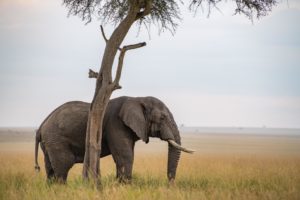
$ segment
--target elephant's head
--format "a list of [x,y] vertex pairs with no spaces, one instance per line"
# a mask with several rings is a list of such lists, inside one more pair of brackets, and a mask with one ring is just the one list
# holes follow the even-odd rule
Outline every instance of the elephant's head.
[[157,137],[169,143],[168,160],[167,174],[169,181],[173,181],[175,178],[178,161],[180,157],[180,151],[184,151],[190,153],[194,152],[185,148],[181,147],[181,140],[180,136],[179,131],[172,115],[168,108],[159,100],[153,97],[139,97],[135,98],[130,98],[125,101],[120,111],[119,115],[125,124],[127,126],[133,130],[140,139],[147,143],[149,142],[149,137]]

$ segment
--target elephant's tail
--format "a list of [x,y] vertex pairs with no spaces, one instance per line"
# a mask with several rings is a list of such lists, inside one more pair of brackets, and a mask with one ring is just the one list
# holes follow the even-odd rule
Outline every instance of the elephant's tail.
[[38,163],[38,152],[40,140],[41,139],[40,137],[41,133],[40,135],[40,129],[38,129],[36,133],[35,142],[35,168],[36,172],[39,172],[40,171],[40,167]]

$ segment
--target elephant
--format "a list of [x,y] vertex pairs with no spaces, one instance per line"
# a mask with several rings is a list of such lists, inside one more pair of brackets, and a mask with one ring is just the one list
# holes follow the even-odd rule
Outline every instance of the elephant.
[[[123,96],[110,100],[106,110],[103,123],[102,148],[100,158],[111,155],[116,165],[116,176],[119,181],[124,182],[130,182],[132,177],[132,169],[134,157],[134,150],[135,142],[141,139],[144,143],[149,143],[149,137],[157,137],[164,141],[168,141],[168,153],[167,176],[169,181],[175,181],[177,167],[181,150],[190,153],[194,152],[181,146],[181,138],[172,114],[162,101],[154,97],[129,97]],[[86,131],[90,104],[85,102],[77,101],[72,101],[64,104],[55,109],[42,123],[36,132],[35,151],[35,168],[38,172],[40,168],[37,160],[39,143],[44,154],[45,169],[47,176],[47,180],[58,180],[65,183],[70,169],[75,163],[82,163],[84,160]]]

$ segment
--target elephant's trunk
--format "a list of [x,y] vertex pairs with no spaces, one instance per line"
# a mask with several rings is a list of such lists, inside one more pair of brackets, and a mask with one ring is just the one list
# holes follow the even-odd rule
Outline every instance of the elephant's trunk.
[[170,182],[174,181],[176,174],[177,167],[181,152],[182,151],[189,153],[193,153],[195,151],[182,147],[181,146],[181,140],[179,131],[173,117],[171,113],[168,115],[172,117],[164,127],[165,128],[161,139],[168,141],[168,160],[167,175]]
[[[180,157],[181,151],[175,147],[171,144],[169,142],[168,147],[168,158],[167,175],[170,182],[174,181],[176,175],[177,165],[178,167],[178,162]],[[175,142],[180,145],[180,139]]]

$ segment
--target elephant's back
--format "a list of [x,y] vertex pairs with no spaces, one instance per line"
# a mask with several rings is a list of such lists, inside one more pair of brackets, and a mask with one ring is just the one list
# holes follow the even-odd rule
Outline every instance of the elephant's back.
[[40,128],[41,136],[43,141],[47,142],[47,141],[55,139],[57,137],[62,137],[66,140],[74,138],[81,140],[85,138],[86,124],[87,124],[89,108],[90,104],[85,102],[77,101],[71,101],[73,102],[68,102],[60,106],[53,111],[45,120],[42,124]]

